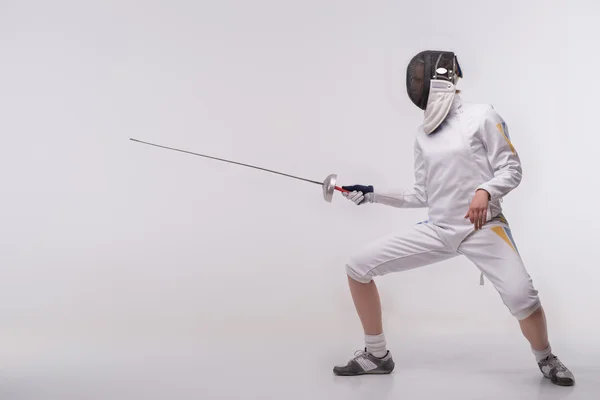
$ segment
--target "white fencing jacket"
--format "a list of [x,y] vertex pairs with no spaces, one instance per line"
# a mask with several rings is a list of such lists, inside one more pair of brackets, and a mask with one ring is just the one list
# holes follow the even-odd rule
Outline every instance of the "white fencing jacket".
[[374,193],[372,202],[405,208],[429,207],[429,222],[436,226],[441,237],[447,245],[456,250],[465,237],[473,231],[473,224],[465,217],[475,192],[479,189],[485,189],[491,196],[487,217],[488,221],[498,216],[502,212],[501,199],[520,184],[522,173],[519,156],[511,142],[506,124],[491,105],[463,103],[459,95],[456,95],[450,111],[446,119],[435,132],[428,135],[424,133],[422,126],[418,129],[414,150],[414,163],[415,181],[413,189],[393,193]]

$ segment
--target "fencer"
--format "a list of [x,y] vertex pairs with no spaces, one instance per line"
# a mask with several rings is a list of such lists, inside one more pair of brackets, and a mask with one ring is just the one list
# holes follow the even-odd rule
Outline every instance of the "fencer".
[[417,130],[414,145],[414,186],[409,190],[394,192],[379,191],[368,185],[345,186],[347,198],[358,205],[374,203],[401,208],[428,207],[428,219],[413,226],[405,231],[376,240],[351,256],[346,267],[350,291],[365,334],[365,347],[348,362],[333,369],[336,375],[390,374],[395,365],[384,336],[380,300],[374,277],[425,266],[462,255],[472,262],[497,290],[504,304],[519,323],[523,334],[530,344],[534,356],[543,375],[555,384],[569,386],[575,384],[574,376],[554,354],[549,343],[545,315],[538,294],[520,256],[508,223],[502,212],[501,200],[520,184],[522,173],[520,158],[512,143],[506,123],[492,105],[465,103],[457,91],[457,82],[463,75],[456,54],[445,51],[425,51],[416,55],[408,64],[406,81],[407,91],[412,102],[424,111],[424,122]]

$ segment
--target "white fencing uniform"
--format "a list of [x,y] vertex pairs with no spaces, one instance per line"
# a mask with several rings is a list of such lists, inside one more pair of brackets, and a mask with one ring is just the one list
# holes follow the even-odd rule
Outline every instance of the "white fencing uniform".
[[[501,199],[518,185],[521,179],[521,170],[519,157],[511,143],[506,124],[490,105],[464,104],[458,94],[446,119],[434,133],[427,135],[419,128],[415,143],[415,183],[412,190],[395,193],[374,193],[373,202],[403,208],[429,207],[429,219],[402,233],[394,234],[375,241],[351,257],[347,267],[348,276],[360,282],[367,283],[375,276],[431,264],[463,254],[477,266],[498,291],[504,303],[515,317],[522,320],[532,314],[541,304],[519,254],[508,225],[502,214]],[[474,231],[474,225],[465,217],[475,192],[479,189],[485,189],[491,196],[488,209],[487,222],[480,231]]]

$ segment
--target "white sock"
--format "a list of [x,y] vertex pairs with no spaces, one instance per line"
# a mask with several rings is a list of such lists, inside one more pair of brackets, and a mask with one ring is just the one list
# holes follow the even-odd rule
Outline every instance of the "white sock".
[[378,335],[365,335],[365,342],[367,351],[376,357],[381,358],[385,357],[387,354],[386,340],[383,333]]
[[537,362],[539,362],[547,357],[552,354],[552,350],[550,345],[548,345],[548,346],[545,350],[539,351],[532,348],[532,351],[535,357]]

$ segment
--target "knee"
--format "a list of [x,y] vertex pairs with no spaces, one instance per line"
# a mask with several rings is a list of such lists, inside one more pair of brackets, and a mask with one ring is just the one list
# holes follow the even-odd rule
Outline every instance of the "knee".
[[505,292],[502,297],[505,304],[508,308],[513,316],[515,316],[519,321],[525,319],[533,314],[541,305],[537,290],[534,289],[530,282],[525,282],[522,284],[516,285]]
[[[370,283],[375,276],[382,275],[381,271],[379,271],[379,267],[385,262],[386,245],[381,239],[370,243],[366,246],[354,252],[349,258],[346,264],[346,272],[349,277],[354,280],[361,283]],[[385,242],[385,238],[382,240]]]
[[354,280],[360,283],[370,283],[374,277],[368,272],[366,272],[362,269],[356,264],[352,262],[348,262],[346,265],[346,272],[349,277]]

